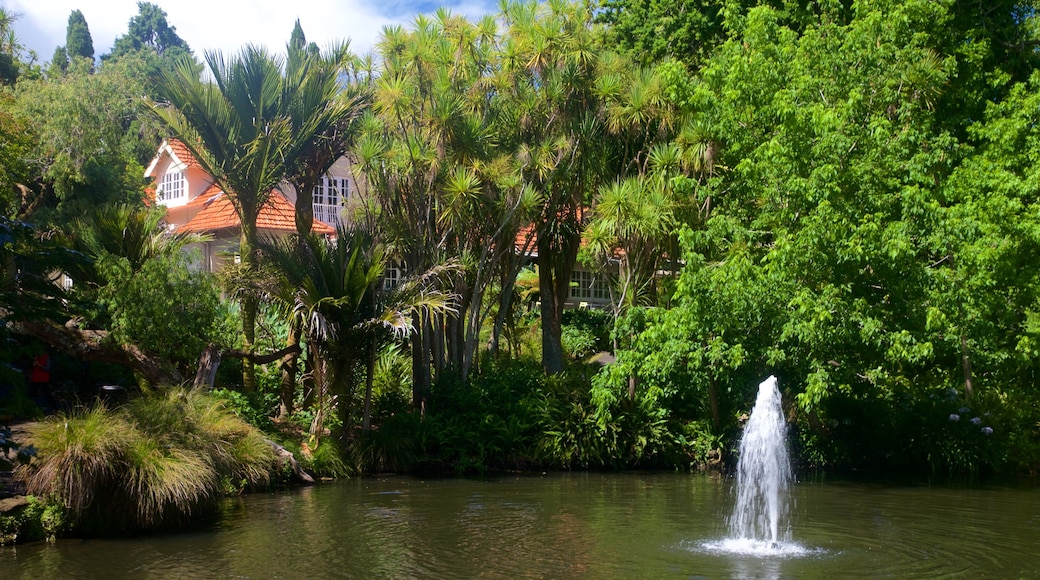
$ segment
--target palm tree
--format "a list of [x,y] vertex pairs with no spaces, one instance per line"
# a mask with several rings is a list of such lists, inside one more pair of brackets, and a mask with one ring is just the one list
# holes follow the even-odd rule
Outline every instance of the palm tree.
[[[160,208],[151,208],[127,204],[115,204],[94,208],[76,222],[71,229],[72,247],[95,261],[106,254],[126,258],[131,272],[139,272],[147,260],[174,255],[190,244],[205,241],[206,235],[177,232],[168,232],[163,223],[165,211]],[[91,283],[97,281],[98,276],[93,270],[93,261],[69,273],[76,283]]]
[[[296,192],[295,213],[296,228],[301,240],[310,232],[314,221],[313,190],[335,162],[346,154],[351,146],[358,119],[367,105],[367,95],[362,84],[355,79],[345,89],[340,82],[341,73],[355,60],[348,49],[349,43],[338,44],[325,54],[306,46],[298,23],[293,35],[299,31],[299,41],[287,44],[286,77],[300,80],[292,82],[300,87],[288,105],[287,115],[291,121],[293,134],[299,137],[293,146],[295,153],[289,156],[286,166],[286,179]],[[299,356],[300,330],[297,325],[291,323],[286,347],[291,350],[281,361],[282,378],[279,415],[285,418],[292,410]]]
[[309,232],[313,223],[313,190],[336,161],[347,154],[352,144],[358,121],[368,104],[369,97],[365,86],[355,79],[345,87],[341,85],[340,78],[355,58],[349,51],[349,43],[336,44],[325,55],[291,43],[287,47],[286,78],[290,84],[299,88],[286,103],[288,116],[295,139],[285,165],[286,179],[296,191],[296,231],[302,236]]
[[542,328],[542,363],[546,373],[563,371],[562,314],[580,244],[585,209],[591,201],[589,194],[604,181],[608,137],[604,99],[597,93],[599,52],[589,25],[591,15],[586,6],[557,0],[545,3],[523,2],[504,2],[503,15],[511,42],[504,45],[502,74],[507,78],[500,84],[514,102],[516,124],[517,156],[525,184],[541,193],[540,215],[535,222]]
[[458,315],[418,329],[419,335],[413,342],[413,404],[419,408],[435,375],[449,371],[465,378],[474,364],[480,330],[492,309],[485,298],[504,262],[513,256],[515,236],[537,191],[524,187],[511,152],[515,140],[501,140],[510,130],[497,77],[500,38],[494,17],[473,23],[442,9],[432,17],[418,16],[409,31],[397,26],[385,28],[377,47],[385,68],[373,87],[373,112],[364,118],[356,152],[371,192],[379,202],[380,222],[387,240],[411,270],[426,271],[450,256],[458,256],[464,267],[453,283],[459,298]]
[[[353,379],[363,366],[369,375],[366,385],[366,428],[368,424],[367,409],[371,394],[371,364],[379,343],[390,338],[402,338],[413,332],[412,319],[451,310],[451,296],[434,288],[429,276],[401,285],[390,294],[383,294],[381,284],[386,261],[384,250],[369,233],[340,226],[334,240],[309,233],[297,240],[286,238],[261,239],[260,246],[269,264],[282,276],[282,283],[269,298],[283,314],[301,328],[310,356],[315,358],[311,366],[320,399],[327,403],[329,395],[334,395],[346,429],[352,416],[350,405],[355,386]],[[316,442],[321,435],[326,405],[319,401],[311,428],[312,442]]]
[[[300,102],[302,88],[312,82],[307,74],[283,75],[284,60],[270,54],[263,48],[247,45],[240,54],[228,60],[219,52],[205,52],[205,59],[212,76],[212,82],[202,82],[189,58],[182,59],[170,70],[161,70],[158,76],[158,89],[167,102],[152,104],[153,112],[189,150],[225,193],[233,205],[241,223],[240,252],[242,267],[247,273],[256,267],[257,217],[272,191],[286,176],[286,168],[294,165],[304,146],[323,126],[317,123],[301,123],[294,126],[291,104]],[[257,304],[256,297],[246,294],[242,296],[244,352],[251,353],[254,345]],[[252,360],[248,357],[243,360],[243,388],[248,391],[255,390],[255,377]]]

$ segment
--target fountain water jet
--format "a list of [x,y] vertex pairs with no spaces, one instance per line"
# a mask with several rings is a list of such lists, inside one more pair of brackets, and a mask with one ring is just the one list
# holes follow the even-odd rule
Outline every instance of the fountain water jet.
[[786,443],[787,427],[781,404],[781,397],[775,376],[771,376],[760,384],[757,398],[739,445],[740,456],[737,468],[737,497],[733,513],[729,521],[730,537],[719,542],[710,542],[703,545],[710,550],[760,556],[795,556],[807,553],[806,549],[790,541],[788,515],[789,489],[793,476]]
[[742,436],[739,449],[740,455],[737,471],[737,498],[733,514],[730,521],[730,533],[736,538],[767,542],[772,544],[789,539],[790,533],[787,520],[788,508],[788,492],[792,475],[786,443],[787,428],[781,405],[781,398],[775,377],[771,376],[760,384],[756,402]]

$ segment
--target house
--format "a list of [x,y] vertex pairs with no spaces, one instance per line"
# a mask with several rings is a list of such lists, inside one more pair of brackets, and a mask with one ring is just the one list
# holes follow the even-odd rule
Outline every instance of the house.
[[[211,272],[218,271],[226,261],[235,259],[240,241],[240,221],[229,199],[183,144],[176,140],[164,140],[145,172],[145,177],[154,180],[154,202],[166,208],[166,222],[171,231],[208,234],[212,240],[191,246],[199,250],[199,269]],[[345,220],[361,202],[357,181],[352,174],[349,159],[341,158],[333,166],[313,193],[314,231],[324,235],[334,235],[337,226]],[[287,183],[274,191],[258,216],[258,233],[262,236],[288,235],[295,232],[295,190]],[[607,276],[578,264],[572,274],[567,307],[606,308],[611,303]],[[533,226],[527,226],[518,233],[515,250],[527,254],[527,260],[532,263],[536,258]],[[386,288],[395,287],[407,270],[403,264],[393,260],[388,266],[383,280]]]
[[[166,223],[171,231],[208,234],[212,240],[191,246],[200,250],[200,269],[211,272],[219,270],[226,261],[235,259],[240,240],[240,221],[229,198],[202,167],[184,144],[176,140],[164,140],[145,172],[145,177],[154,180],[154,202],[166,208]],[[314,222],[312,230],[322,235],[334,235],[338,226],[353,205],[359,203],[356,182],[351,174],[349,161],[342,157],[333,166],[313,193]],[[273,191],[258,215],[257,228],[260,236],[280,236],[296,232],[295,209],[296,193],[292,186],[286,183]]]
[[[569,284],[569,293],[564,302],[564,308],[586,308],[605,309],[611,307],[610,278],[607,273],[594,270],[579,262],[574,265]],[[538,255],[537,246],[537,235],[533,223],[520,228],[515,238],[514,245],[516,253],[524,255],[526,264],[531,265],[536,264]],[[616,267],[616,261],[611,261],[611,265]],[[586,245],[583,239],[582,246]]]

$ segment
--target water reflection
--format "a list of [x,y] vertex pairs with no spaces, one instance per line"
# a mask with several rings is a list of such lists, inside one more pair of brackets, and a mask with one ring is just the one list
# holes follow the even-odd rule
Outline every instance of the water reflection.
[[1040,558],[1033,545],[1040,534],[1040,493],[1032,489],[993,488],[959,489],[831,483],[793,485],[792,542],[806,551],[795,556],[745,555],[712,551],[709,544],[727,536],[726,519],[734,502],[730,481],[698,475],[666,474],[558,474],[480,480],[361,479],[276,494],[247,496],[229,503],[227,515],[217,529],[187,534],[113,540],[64,540],[53,546],[39,544],[0,549],[0,578],[132,577],[137,578],[417,578],[649,578],[919,577],[1038,577]]

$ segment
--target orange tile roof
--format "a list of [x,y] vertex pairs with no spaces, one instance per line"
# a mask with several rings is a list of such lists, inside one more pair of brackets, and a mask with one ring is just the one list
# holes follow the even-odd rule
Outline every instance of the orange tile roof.
[[195,157],[188,149],[183,142],[177,139],[170,139],[168,142],[170,148],[179,160],[189,167],[201,167],[198,161]]
[[215,196],[223,195],[222,189],[214,183],[209,186],[204,192],[188,201],[185,205],[187,207],[193,207],[202,206],[204,207],[214,200]]
[[[179,229],[183,231],[203,233],[229,229],[236,229],[240,227],[240,221],[229,199],[215,184],[201,195],[191,201],[188,205],[204,205],[203,209],[193,218]],[[295,218],[295,208],[280,191],[273,190],[267,202],[260,210],[257,221],[257,229],[291,232],[296,231]],[[311,231],[321,235],[335,235],[335,228],[315,218]]]

